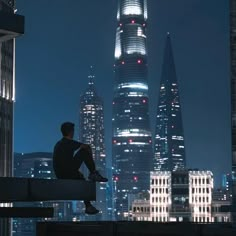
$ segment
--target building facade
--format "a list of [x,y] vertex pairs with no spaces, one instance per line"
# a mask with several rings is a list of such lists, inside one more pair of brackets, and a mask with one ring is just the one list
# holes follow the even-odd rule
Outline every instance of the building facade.
[[236,0],[230,0],[230,42],[231,64],[231,116],[232,124],[231,122],[232,128],[232,219],[235,224],[236,222]]
[[112,149],[113,165],[115,212],[117,219],[122,219],[127,217],[131,206],[129,203],[133,195],[139,192],[147,191],[149,187],[149,176],[152,160],[152,141],[150,128],[149,115],[148,78],[146,37],[147,17],[147,0],[118,0],[117,24],[115,52],[115,60],[114,69],[115,75],[114,86],[113,109],[112,127],[113,131]]
[[[97,170],[104,176],[106,176],[106,158],[105,147],[104,124],[104,108],[102,99],[98,95],[95,88],[94,81],[95,77],[92,66],[90,69],[90,74],[88,77],[89,80],[88,87],[85,92],[81,95],[80,100],[80,122],[79,129],[80,141],[84,143],[90,144],[93,152],[93,156],[96,166]],[[101,183],[97,185],[97,193],[96,191],[97,200],[95,204],[100,211],[100,213],[95,216],[88,216],[87,218],[90,220],[103,220],[107,219],[107,198],[106,200],[107,184],[105,183]],[[87,169],[84,165],[82,172],[87,173]]]
[[[0,177],[12,176],[13,173],[12,169],[13,167],[12,163],[13,159],[13,105],[15,98],[15,37],[23,34],[24,28],[24,17],[15,14],[15,1],[11,0],[0,0]],[[6,236],[10,235],[11,228],[11,224],[10,220],[6,219],[0,219],[0,236]],[[0,203],[0,207],[6,206],[9,204]]]
[[[0,176],[12,176],[12,166],[13,144],[13,112],[14,92],[15,88],[14,79],[15,60],[14,62],[15,52],[14,39],[2,42],[0,42]],[[5,3],[7,1],[0,1],[0,11],[10,11],[14,13],[13,7]]]
[[151,172],[150,183],[150,201],[134,201],[132,205],[132,220],[145,220],[157,222],[196,222],[201,223],[214,222],[214,218],[212,215],[212,201],[213,179],[212,172],[208,171],[186,171],[159,171]]
[[[230,213],[231,205],[231,194],[229,194],[229,190],[227,186],[231,186],[224,181],[223,180],[223,184],[221,188],[218,188],[213,190],[212,201],[212,217],[214,218],[214,222],[230,222],[232,221],[231,216],[231,211]],[[224,180],[226,179],[224,178],[223,178]]]
[[162,171],[164,172],[159,171],[161,172],[151,172],[151,178],[150,176],[151,181],[150,190],[150,216],[152,221],[163,222],[168,222],[170,217],[170,214],[169,214],[171,206],[171,172],[167,171]]
[[213,181],[213,175],[211,171],[190,171],[189,174],[189,202],[191,209],[191,213],[192,213],[191,217],[193,222],[214,222],[214,220],[212,217],[212,205]]
[[154,170],[169,171],[175,170],[184,169],[186,165],[185,160],[185,151],[184,136],[182,120],[181,108],[178,84],[175,67],[174,59],[172,49],[170,34],[168,32],[164,54],[163,62],[161,79],[159,93],[159,100],[157,110],[156,123],[156,127],[154,145]]

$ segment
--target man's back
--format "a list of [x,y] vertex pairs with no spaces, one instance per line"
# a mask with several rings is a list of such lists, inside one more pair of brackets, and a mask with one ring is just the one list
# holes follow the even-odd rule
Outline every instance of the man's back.
[[73,164],[74,157],[74,152],[80,147],[81,143],[78,142],[71,139],[69,139],[64,137],[59,141],[57,142],[54,148],[53,157],[53,165],[55,173],[58,178],[70,178],[70,172],[74,170],[75,166]]

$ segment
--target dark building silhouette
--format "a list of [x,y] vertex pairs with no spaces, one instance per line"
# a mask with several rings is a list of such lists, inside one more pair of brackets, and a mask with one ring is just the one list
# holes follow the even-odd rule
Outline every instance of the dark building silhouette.
[[181,108],[178,85],[172,49],[171,40],[169,33],[168,32],[166,43],[163,62],[162,71],[159,94],[159,101],[157,110],[156,125],[154,149],[154,170],[158,170],[165,171],[163,170],[172,171],[179,170],[185,168],[185,153],[184,136],[182,120]]
[[235,224],[236,222],[236,0],[230,0],[230,42],[231,62],[231,107],[232,127],[232,200],[233,210],[232,219]]
[[[24,17],[15,14],[15,1],[11,0],[0,0],[0,177],[12,176],[13,145],[13,106],[15,98],[15,37],[16,37],[24,33]],[[0,219],[0,235],[5,236],[10,235],[11,228],[10,224],[10,220],[4,219]],[[9,204],[4,203],[0,203],[0,207],[8,206]]]
[[[84,143],[90,144],[93,152],[93,157],[96,164],[96,169],[104,176],[106,176],[106,158],[105,147],[104,124],[104,108],[102,99],[98,95],[94,83],[95,76],[93,71],[93,67],[90,68],[90,73],[88,77],[89,80],[88,87],[85,92],[81,95],[80,100],[80,122],[79,129],[80,141]],[[95,204],[100,211],[100,213],[95,216],[87,216],[88,219],[91,220],[95,219],[107,220],[107,203],[106,199],[107,183],[98,183],[97,186],[96,196],[97,200]],[[82,168],[82,172],[87,175],[88,171],[83,165]]]
[[118,5],[117,22],[114,71],[115,71],[112,125],[113,127],[113,141],[112,151],[114,174],[114,186],[115,196],[114,196],[117,220],[126,217],[131,206],[131,202],[135,194],[149,189],[150,173],[151,163],[153,158],[152,153],[152,146],[149,116],[148,78],[146,38],[147,12],[147,0],[119,0]]

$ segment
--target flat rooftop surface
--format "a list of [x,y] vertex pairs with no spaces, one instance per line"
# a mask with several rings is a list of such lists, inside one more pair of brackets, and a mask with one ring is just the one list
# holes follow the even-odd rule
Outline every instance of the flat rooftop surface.
[[90,236],[144,236],[197,236],[236,236],[236,228],[231,224],[204,224],[182,223],[163,223],[147,222],[109,221],[111,222],[103,221],[95,221],[93,222],[41,222],[37,224],[37,236],[73,236],[77,235]]

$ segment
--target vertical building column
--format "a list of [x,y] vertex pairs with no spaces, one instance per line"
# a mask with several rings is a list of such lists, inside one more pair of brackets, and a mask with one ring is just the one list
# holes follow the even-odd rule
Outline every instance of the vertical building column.
[[[15,97],[15,40],[14,38],[24,33],[24,17],[15,14],[15,0],[0,0],[0,44],[0,177],[12,176],[13,170],[13,105]],[[11,220],[7,219],[0,219],[0,236],[7,236],[11,235]],[[0,207],[6,206],[8,204],[0,203]]]
[[231,103],[232,133],[232,220],[235,224],[236,222],[236,0],[230,0],[230,42],[231,64]]

